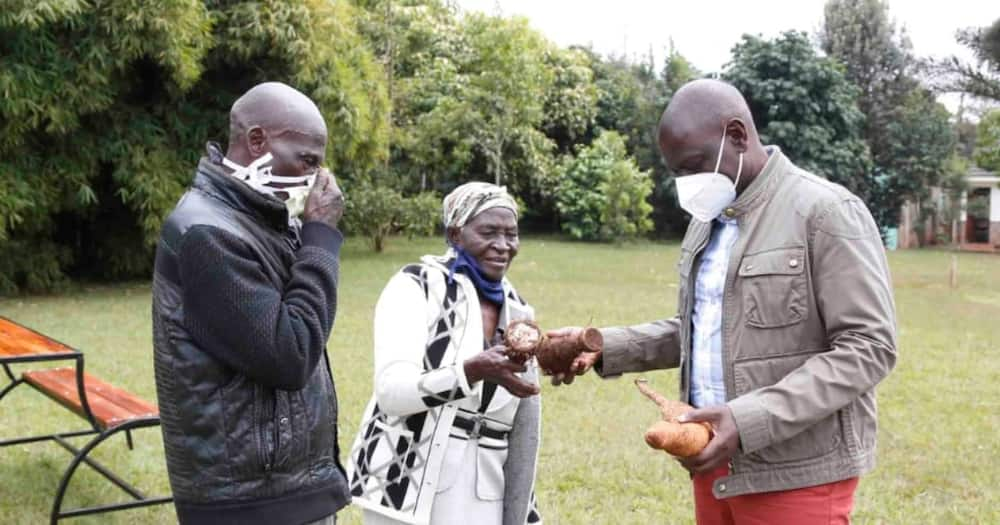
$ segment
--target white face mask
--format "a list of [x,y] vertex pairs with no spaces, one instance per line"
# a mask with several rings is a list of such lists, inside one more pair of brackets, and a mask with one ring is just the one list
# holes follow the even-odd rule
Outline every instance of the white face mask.
[[723,149],[726,139],[724,134],[720,147],[714,172],[707,172],[684,176],[675,178],[678,200],[681,207],[696,219],[703,222],[710,222],[721,214],[724,209],[736,200],[736,190],[742,170],[743,158],[743,152],[739,157],[739,165],[735,183],[726,176],[719,173]]
[[[306,198],[316,179],[316,171],[304,176],[294,177],[286,177],[273,174],[270,166],[262,166],[273,159],[271,153],[266,153],[247,166],[241,166],[225,157],[222,161],[224,165],[234,170],[230,175],[242,181],[259,193],[270,195],[281,193],[288,194],[284,201],[290,217],[298,217],[304,210]],[[295,185],[287,187],[280,187],[289,184]]]

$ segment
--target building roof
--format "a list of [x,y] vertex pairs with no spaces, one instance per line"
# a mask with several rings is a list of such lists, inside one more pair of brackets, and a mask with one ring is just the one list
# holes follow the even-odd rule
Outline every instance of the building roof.
[[966,180],[970,185],[981,186],[990,186],[1000,184],[1000,174],[985,170],[977,166],[973,166],[969,168],[966,176]]

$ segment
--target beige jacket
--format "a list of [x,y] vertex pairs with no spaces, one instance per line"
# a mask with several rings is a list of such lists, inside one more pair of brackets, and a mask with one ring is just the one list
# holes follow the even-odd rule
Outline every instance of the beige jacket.
[[[866,206],[846,189],[795,167],[776,147],[763,171],[725,213],[739,220],[740,235],[732,249],[723,302],[723,365],[728,404],[734,414],[742,447],[731,463],[731,474],[714,483],[716,498],[811,486],[859,476],[874,467],[877,420],[875,387],[889,372],[896,362],[895,313],[887,261],[877,228]],[[693,290],[700,254],[708,242],[712,225],[693,219],[683,241],[678,267],[680,278],[677,317],[648,324],[604,330],[605,350],[597,371],[604,377],[646,370],[681,367],[680,399],[689,400],[689,384]]]

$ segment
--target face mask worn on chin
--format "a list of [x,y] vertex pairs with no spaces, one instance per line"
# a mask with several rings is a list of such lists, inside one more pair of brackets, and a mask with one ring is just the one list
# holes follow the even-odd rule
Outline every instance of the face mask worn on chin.
[[273,174],[271,166],[263,166],[274,158],[269,152],[251,162],[248,166],[241,166],[227,158],[222,161],[224,165],[234,170],[231,175],[245,183],[259,193],[274,196],[279,193],[288,195],[284,200],[290,218],[298,217],[304,210],[306,198],[316,180],[316,172],[297,177],[286,177]]
[[726,139],[725,133],[722,139],[714,172],[706,172],[690,175],[675,178],[678,199],[680,207],[701,222],[710,222],[721,214],[724,209],[736,200],[736,189],[741,175],[743,162],[743,152],[739,156],[739,165],[735,183],[726,176],[718,172]]

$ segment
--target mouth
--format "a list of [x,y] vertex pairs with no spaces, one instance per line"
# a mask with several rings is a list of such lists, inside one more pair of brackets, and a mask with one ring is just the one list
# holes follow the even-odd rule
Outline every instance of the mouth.
[[483,262],[486,266],[497,269],[506,269],[507,265],[508,265],[509,261],[508,259],[485,259]]

